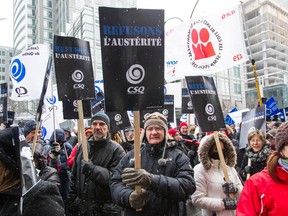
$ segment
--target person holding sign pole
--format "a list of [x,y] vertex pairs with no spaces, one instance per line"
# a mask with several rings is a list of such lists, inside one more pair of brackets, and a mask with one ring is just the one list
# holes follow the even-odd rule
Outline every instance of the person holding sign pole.
[[[243,181],[245,181],[247,177],[247,175],[250,176],[254,175],[254,174],[259,172],[265,168],[268,157],[271,152],[271,149],[265,138],[264,134],[260,130],[256,130],[251,132],[248,134],[248,142],[249,144],[247,148],[246,147],[246,152],[243,158],[240,170],[239,171],[240,176],[241,176]],[[250,159],[250,163],[249,165],[249,161]]]
[[197,156],[198,144],[199,144],[197,140],[195,138],[193,134],[189,134],[188,131],[188,124],[185,122],[181,122],[179,126],[180,134],[180,135],[182,138],[181,142],[189,149],[188,155],[189,153],[190,162],[193,168],[198,162],[198,158]]
[[[134,150],[128,152],[118,165],[115,172],[112,177],[110,186],[112,197],[116,204],[122,206],[125,210],[125,215],[141,215],[150,216],[154,215],[165,216],[179,215],[179,205],[184,203],[195,190],[195,184],[193,176],[193,171],[188,158],[182,151],[178,150],[176,145],[170,145],[168,142],[168,127],[166,117],[159,112],[155,112],[147,116],[144,122],[144,128],[141,134],[141,169],[134,169]],[[141,186],[142,193],[135,191],[135,186]]]
[[275,140],[275,151],[271,153],[267,161],[267,167],[246,180],[237,208],[236,216],[257,215],[264,215],[262,216],[271,215],[279,216],[282,215],[287,215],[288,185],[288,122],[284,122],[278,129],[276,133]]
[[120,215],[120,208],[112,202],[109,186],[110,177],[114,171],[121,158],[125,155],[125,153],[122,147],[111,139],[109,132],[110,124],[110,119],[104,112],[100,111],[91,118],[91,127],[93,135],[89,139],[87,145],[89,161],[83,160],[83,154],[82,143],[79,147],[76,154],[71,176],[71,184],[68,201],[69,210],[70,216],[88,216],[93,215],[108,216],[116,216]]
[[213,216],[213,215],[222,216],[235,215],[236,211],[237,202],[243,187],[241,182],[234,167],[236,163],[236,153],[233,145],[230,139],[222,133],[219,133],[219,137],[220,143],[226,164],[227,170],[230,180],[229,182],[225,182],[224,177],[224,172],[221,165],[219,154],[216,147],[215,136],[211,134],[203,138],[200,142],[198,153],[200,164],[197,164],[194,168],[195,173],[196,189],[195,193],[192,196],[192,202],[194,206],[202,209],[202,215]]

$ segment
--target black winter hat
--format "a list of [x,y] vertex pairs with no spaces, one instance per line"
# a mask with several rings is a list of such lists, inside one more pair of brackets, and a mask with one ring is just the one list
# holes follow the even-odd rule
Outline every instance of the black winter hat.
[[100,111],[94,115],[91,119],[91,124],[92,124],[94,120],[100,120],[104,121],[109,128],[110,128],[110,120],[109,116],[102,111]]
[[[56,142],[62,141],[60,142],[66,142],[66,137],[64,131],[65,130],[59,129],[55,129],[56,137]],[[49,140],[52,144],[54,141],[54,131],[51,135],[51,136]]]
[[32,131],[36,129],[36,121],[34,120],[30,120],[26,122],[24,126],[23,132],[25,137]]

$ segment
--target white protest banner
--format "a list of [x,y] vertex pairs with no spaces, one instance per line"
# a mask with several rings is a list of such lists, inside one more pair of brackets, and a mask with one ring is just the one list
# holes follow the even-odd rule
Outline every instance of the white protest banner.
[[10,66],[10,75],[13,85],[13,89],[11,95],[11,99],[17,101],[33,100],[41,98],[40,97],[43,83],[46,71],[48,61],[49,57],[49,53],[50,49],[48,44],[34,44],[26,50],[20,54],[12,58]]
[[182,79],[186,76],[197,75],[208,75],[240,64],[248,60],[244,41],[242,15],[241,6],[239,5],[232,8],[224,10],[220,13],[212,16],[199,18],[193,18],[167,31],[165,35],[165,81],[170,82],[176,80]]

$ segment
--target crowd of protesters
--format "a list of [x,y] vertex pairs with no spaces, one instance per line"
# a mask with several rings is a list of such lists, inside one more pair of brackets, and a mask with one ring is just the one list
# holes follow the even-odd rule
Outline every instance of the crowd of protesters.
[[[286,192],[288,188],[288,123],[267,125],[267,131],[254,130],[247,134],[247,144],[245,148],[239,149],[239,143],[241,127],[226,126],[226,130],[218,132],[219,142],[225,163],[223,167],[213,133],[202,133],[197,125],[190,125],[186,122],[180,122],[178,126],[172,128],[165,117],[160,113],[151,113],[145,119],[140,138],[141,169],[134,169],[134,127],[128,128],[123,131],[110,133],[110,119],[104,112],[100,111],[91,118],[91,125],[85,129],[85,138],[87,142],[88,160],[84,159],[85,155],[82,144],[70,128],[56,129],[46,141],[41,139],[41,128],[36,131],[37,123],[33,120],[27,121],[20,131],[24,136],[32,152],[34,136],[36,141],[33,159],[40,180],[29,192],[22,196],[21,189],[21,181],[22,175],[17,156],[17,149],[13,143],[13,134],[11,128],[0,130],[0,196],[1,200],[0,209],[0,216],[13,215],[64,215],[68,216],[119,215],[175,215],[184,216],[188,215],[187,206],[188,201],[204,215],[285,215],[285,203],[288,197]],[[228,182],[224,175],[225,169],[229,177]]]

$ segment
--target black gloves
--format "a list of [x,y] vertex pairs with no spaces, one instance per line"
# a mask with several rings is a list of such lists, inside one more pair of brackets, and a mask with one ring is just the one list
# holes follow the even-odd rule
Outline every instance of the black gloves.
[[58,156],[60,153],[61,148],[59,143],[57,142],[53,142],[52,144],[51,153],[52,153],[56,156]]
[[235,210],[237,206],[238,201],[237,198],[233,198],[227,197],[223,199],[224,205],[226,210]]
[[238,188],[237,185],[231,182],[226,182],[226,183],[222,185],[223,190],[225,194],[235,194],[238,192]]
[[95,167],[95,165],[90,161],[82,160],[81,163],[81,169],[83,174],[87,176],[89,176]]
[[147,192],[143,189],[141,189],[141,193],[139,193],[135,191],[132,192],[129,196],[129,203],[132,208],[137,209],[142,209],[142,208],[145,204],[145,200]]
[[193,158],[196,154],[197,153],[193,150],[189,150],[188,153],[189,158]]
[[253,169],[251,166],[246,166],[244,169],[247,174],[251,174]]
[[150,185],[152,180],[152,176],[154,176],[146,171],[147,170],[141,169],[130,168],[126,168],[123,170],[123,174],[121,175],[122,181],[125,184],[130,187],[134,187],[137,185],[148,188]]

